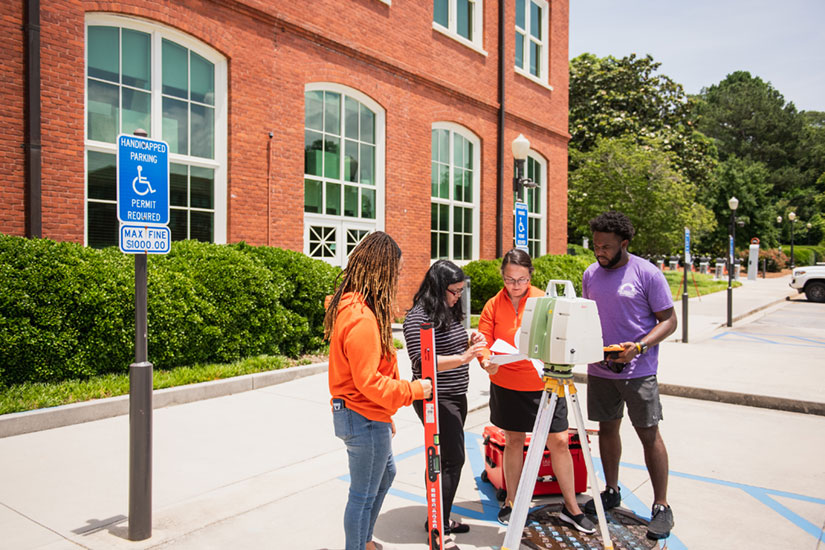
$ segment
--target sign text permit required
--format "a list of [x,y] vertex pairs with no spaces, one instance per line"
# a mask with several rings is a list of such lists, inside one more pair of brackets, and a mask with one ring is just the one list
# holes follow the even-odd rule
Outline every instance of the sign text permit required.
[[120,233],[119,246],[121,251],[125,253],[139,254],[148,253],[165,254],[170,251],[171,235],[170,229],[166,226],[136,225],[122,224],[120,228]]
[[523,202],[516,202],[515,207],[515,247],[527,251],[528,249],[528,234],[527,230],[528,222],[528,211],[527,204]]
[[118,137],[117,162],[117,202],[118,219],[121,223],[132,224],[150,224],[165,225],[169,223],[169,148],[165,142],[121,133]]

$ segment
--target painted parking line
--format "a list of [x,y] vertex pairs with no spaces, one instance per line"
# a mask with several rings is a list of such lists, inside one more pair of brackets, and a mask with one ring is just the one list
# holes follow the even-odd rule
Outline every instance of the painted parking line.
[[[825,348],[825,340],[802,337],[797,335],[781,334],[763,334],[759,335],[735,331],[727,331],[712,337],[712,340],[743,341],[795,347],[802,347]],[[790,341],[782,341],[786,339]]]

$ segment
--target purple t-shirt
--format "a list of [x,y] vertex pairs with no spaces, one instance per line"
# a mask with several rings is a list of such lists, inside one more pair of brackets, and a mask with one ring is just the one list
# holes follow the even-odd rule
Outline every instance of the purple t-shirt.
[[[583,297],[597,302],[605,346],[629,341],[638,342],[651,331],[658,322],[654,313],[666,310],[673,307],[672,295],[666,279],[655,265],[630,253],[629,260],[624,266],[614,269],[604,269],[596,262],[588,267],[583,276]],[[589,364],[588,373],[599,377],[615,379],[631,379],[656,374],[658,366],[658,345],[650,347],[647,352],[634,358],[621,373],[616,373],[598,363]]]

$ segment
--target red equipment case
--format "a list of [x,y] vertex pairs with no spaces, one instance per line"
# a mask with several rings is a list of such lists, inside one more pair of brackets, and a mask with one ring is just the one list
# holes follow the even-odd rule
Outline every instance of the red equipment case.
[[[483,442],[485,450],[485,470],[481,476],[483,481],[491,483],[496,489],[496,497],[502,502],[506,497],[506,483],[504,478],[502,464],[505,439],[503,432],[500,428],[493,426],[486,426],[483,432]],[[583,453],[577,430],[568,430],[570,452],[573,460],[574,474],[574,487],[576,493],[584,493],[587,489],[587,472]],[[545,448],[534,490],[534,496],[542,495],[561,494],[560,488],[553,473],[550,455],[550,451]],[[531,439],[531,434],[527,434],[524,449],[525,458]]]

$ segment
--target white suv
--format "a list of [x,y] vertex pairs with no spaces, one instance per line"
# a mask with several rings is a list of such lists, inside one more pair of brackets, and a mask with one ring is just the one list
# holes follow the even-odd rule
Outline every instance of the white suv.
[[792,280],[789,284],[792,288],[797,289],[800,293],[804,292],[808,300],[814,302],[825,302],[825,265],[798,267],[793,270],[793,276]]

